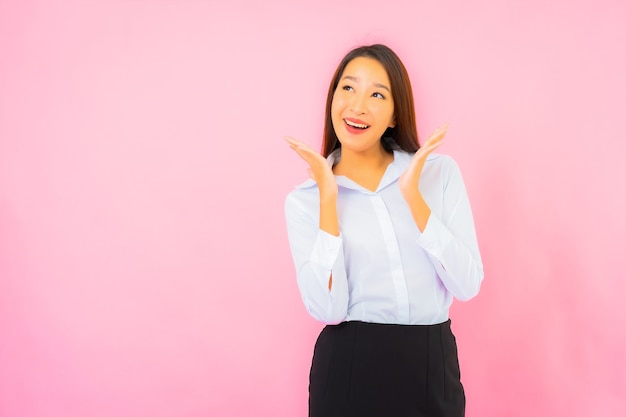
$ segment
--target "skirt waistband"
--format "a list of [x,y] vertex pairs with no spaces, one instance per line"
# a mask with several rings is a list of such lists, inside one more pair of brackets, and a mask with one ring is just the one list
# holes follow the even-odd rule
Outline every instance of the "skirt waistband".
[[411,325],[407,324],[385,323],[377,323],[367,322],[356,320],[342,322],[338,324],[334,325],[328,325],[325,327],[342,326],[362,326],[374,328],[377,327],[393,329],[394,328],[409,330],[429,329],[443,327],[451,327],[451,320],[449,319],[444,322],[435,324],[421,324]]

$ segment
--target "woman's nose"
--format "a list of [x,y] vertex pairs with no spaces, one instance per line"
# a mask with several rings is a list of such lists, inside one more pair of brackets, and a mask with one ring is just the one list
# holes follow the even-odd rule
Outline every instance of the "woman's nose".
[[350,110],[356,114],[361,114],[365,113],[366,109],[366,104],[364,95],[356,94],[352,97],[352,100],[350,104]]

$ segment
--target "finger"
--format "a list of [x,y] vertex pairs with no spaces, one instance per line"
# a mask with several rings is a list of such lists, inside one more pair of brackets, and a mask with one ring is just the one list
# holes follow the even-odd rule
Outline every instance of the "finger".
[[442,142],[447,132],[447,123],[446,123],[432,133],[420,149],[424,150],[423,152],[427,151],[432,148],[433,149],[439,146]]
[[445,132],[441,132],[437,134],[437,135],[430,138],[429,139],[425,144],[426,147],[434,145],[437,145],[442,143],[445,136]]
[[315,151],[315,150],[305,143],[295,140],[293,141],[289,141],[289,146],[297,152],[303,154],[309,154],[314,157],[319,158],[323,158],[319,152]]
[[428,154],[438,147],[443,143],[443,139],[442,141],[440,137],[436,140],[430,140],[426,142],[423,146],[421,146],[417,152],[421,155],[426,154]]
[[430,141],[423,146],[419,150],[420,155],[427,156],[437,148],[443,144],[443,140],[437,140],[435,141]]
[[309,148],[305,148],[294,145],[289,145],[298,155],[300,157],[308,164],[312,167],[316,167],[322,164],[327,164],[326,160],[320,154]]
[[301,142],[296,141],[294,142],[289,142],[289,147],[295,151],[299,154],[304,158],[307,155],[314,157],[320,156],[319,153],[314,150],[306,144]]
[[307,144],[298,140],[294,138],[289,136],[285,136],[284,139],[289,145],[293,147],[294,146],[301,147],[310,148]]
[[435,131],[436,132],[446,132],[448,130],[449,124],[450,123],[446,122],[438,127]]
[[290,147],[303,158],[309,160],[307,159],[313,160],[321,158],[321,155],[310,148],[302,146],[295,145],[291,145]]
[[443,144],[443,138],[441,138],[438,140],[432,141],[427,144],[423,149],[423,152],[426,153],[430,153]]
[[290,146],[298,155],[300,157],[306,162],[310,164],[312,163],[313,159],[310,153],[303,149],[297,146],[293,145],[294,146]]
[[445,123],[434,131],[429,137],[426,142],[431,141],[429,140],[434,140],[443,138],[447,132],[448,128],[448,123]]

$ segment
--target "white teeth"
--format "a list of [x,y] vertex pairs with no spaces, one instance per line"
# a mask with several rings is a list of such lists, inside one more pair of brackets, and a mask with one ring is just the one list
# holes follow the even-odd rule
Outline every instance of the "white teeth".
[[355,123],[348,120],[344,120],[349,126],[361,129],[365,129],[369,127],[369,125]]

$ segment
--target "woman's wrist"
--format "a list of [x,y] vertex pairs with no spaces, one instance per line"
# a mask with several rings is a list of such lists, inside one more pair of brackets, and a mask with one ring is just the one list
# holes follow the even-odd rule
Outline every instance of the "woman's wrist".
[[320,201],[325,201],[327,202],[336,203],[337,198],[338,194],[338,188],[336,183],[328,184],[319,184],[318,182],[318,186],[320,195]]
[[322,195],[320,193],[320,229],[335,236],[339,236],[339,226],[337,212],[337,194],[329,193]]
[[431,211],[425,200],[424,200],[422,195],[417,188],[409,192],[403,194],[404,197],[410,209],[413,218],[418,228],[423,232],[425,228],[431,213]]

